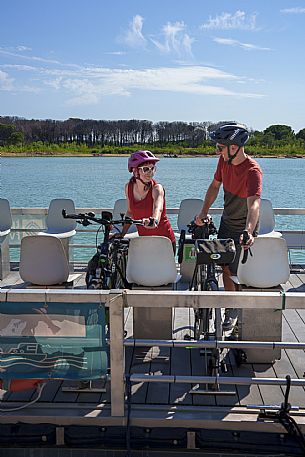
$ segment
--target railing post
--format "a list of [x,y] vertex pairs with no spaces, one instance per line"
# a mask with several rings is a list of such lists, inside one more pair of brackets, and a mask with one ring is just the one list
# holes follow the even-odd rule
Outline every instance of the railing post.
[[124,348],[123,344],[124,328],[124,312],[123,293],[110,293],[108,297],[110,332],[110,359],[111,381],[111,416],[124,416]]

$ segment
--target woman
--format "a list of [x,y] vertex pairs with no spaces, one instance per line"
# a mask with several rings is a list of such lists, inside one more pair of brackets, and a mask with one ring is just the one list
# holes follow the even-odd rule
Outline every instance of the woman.
[[[159,184],[153,179],[156,169],[156,164],[159,160],[152,152],[146,150],[142,150],[132,153],[128,161],[128,171],[134,174],[125,187],[125,191],[128,208],[125,216],[135,219],[142,219],[144,226],[137,226],[138,232],[140,236],[152,236],[150,235],[163,236],[169,238],[173,245],[174,253],[176,248],[176,242],[174,233],[166,214],[165,192],[161,184]],[[125,224],[121,234],[122,238],[127,233],[129,225]]]

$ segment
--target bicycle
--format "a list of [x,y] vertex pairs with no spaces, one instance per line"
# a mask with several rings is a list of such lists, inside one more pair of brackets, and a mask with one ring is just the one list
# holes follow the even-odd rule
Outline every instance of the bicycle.
[[[219,291],[218,277],[219,275],[217,269],[219,265],[231,263],[234,259],[236,251],[234,241],[230,239],[221,240],[217,239],[217,230],[211,218],[204,221],[202,226],[198,226],[192,221],[188,226],[188,230],[192,235],[194,242],[194,248],[196,255],[196,263],[192,279],[190,285],[190,290],[203,291]],[[216,341],[223,339],[221,308],[200,308],[194,310],[194,324],[193,329],[194,339],[197,340],[203,339],[208,340],[213,337]],[[206,372],[211,376],[215,376],[219,375],[220,370],[226,371],[226,367],[219,348],[213,348],[210,354],[207,350],[204,351],[205,357]],[[212,390],[218,390],[218,385],[215,385]]]
[[[87,289],[112,289],[129,288],[129,284],[126,279],[126,269],[129,240],[127,239],[110,238],[111,230],[113,226],[128,224],[144,225],[142,221],[124,217],[123,213],[120,220],[112,220],[112,213],[108,211],[103,211],[100,218],[96,217],[93,212],[73,214],[67,214],[63,208],[62,212],[63,218],[75,219],[76,222],[86,227],[87,226],[95,223],[100,225],[96,234],[96,254],[92,257],[88,263],[86,275],[86,283]],[[104,235],[102,243],[98,245],[98,234],[102,227],[104,228]]]

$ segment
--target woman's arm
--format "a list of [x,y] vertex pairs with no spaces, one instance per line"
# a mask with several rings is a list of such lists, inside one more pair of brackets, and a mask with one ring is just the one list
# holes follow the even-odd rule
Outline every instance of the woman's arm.
[[[157,184],[153,187],[152,191],[153,205],[151,219],[143,219],[144,225],[148,228],[154,228],[158,226],[160,220],[164,205],[164,190],[161,184]],[[152,218],[153,222],[152,224],[151,220]]]

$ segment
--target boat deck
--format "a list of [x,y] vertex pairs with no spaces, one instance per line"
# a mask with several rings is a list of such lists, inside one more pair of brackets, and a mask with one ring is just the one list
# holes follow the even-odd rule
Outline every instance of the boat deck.
[[[131,399],[132,409],[140,422],[150,424],[155,421],[159,422],[170,414],[170,411],[179,411],[185,409],[195,414],[195,408],[199,413],[201,407],[217,407],[218,412],[226,411],[228,406],[231,412],[236,408],[251,405],[280,405],[283,401],[285,386],[273,385],[233,385],[222,388],[222,391],[230,390],[232,394],[198,394],[190,393],[191,385],[186,383],[137,382],[132,385]],[[61,423],[65,416],[68,423],[82,423],[84,419],[94,420],[105,416],[110,420],[108,407],[110,400],[109,389],[100,381],[93,382],[90,389],[74,391],[67,389],[77,385],[71,382],[51,381],[46,385],[38,402],[32,407],[10,414],[10,421],[22,419],[45,421],[49,422],[52,418],[60,416]],[[204,358],[199,348],[159,347],[125,347],[125,374],[143,373],[156,375],[160,374],[167,375],[200,376],[205,375]],[[222,376],[271,377],[284,378],[288,373],[293,378],[302,378],[305,370],[305,350],[283,349],[281,359],[272,364],[253,364],[245,363],[239,366],[236,360],[234,350],[228,350],[225,358],[227,370]],[[305,329],[305,310],[286,309],[283,313],[283,341],[304,341]],[[173,334],[175,339],[183,339],[191,326],[192,314],[191,309],[175,308],[173,312]],[[298,293],[305,291],[305,265],[292,265],[289,281],[283,286],[286,291]],[[19,406],[23,403],[32,401],[36,395],[33,390],[16,393],[6,393],[2,395],[2,407]],[[20,279],[16,265],[9,276],[2,281],[1,288],[7,290],[25,288],[24,284]],[[304,388],[300,386],[292,386],[289,399],[290,403],[305,410],[305,395]],[[131,336],[131,311],[128,307],[125,311],[125,327],[128,333],[127,337]],[[83,274],[75,285],[75,289],[85,289]],[[1,422],[8,418],[6,413],[1,412]],[[144,405],[151,406],[148,413],[142,409]],[[100,387],[106,387],[106,392],[97,392]],[[80,266],[76,271],[83,271]]]

